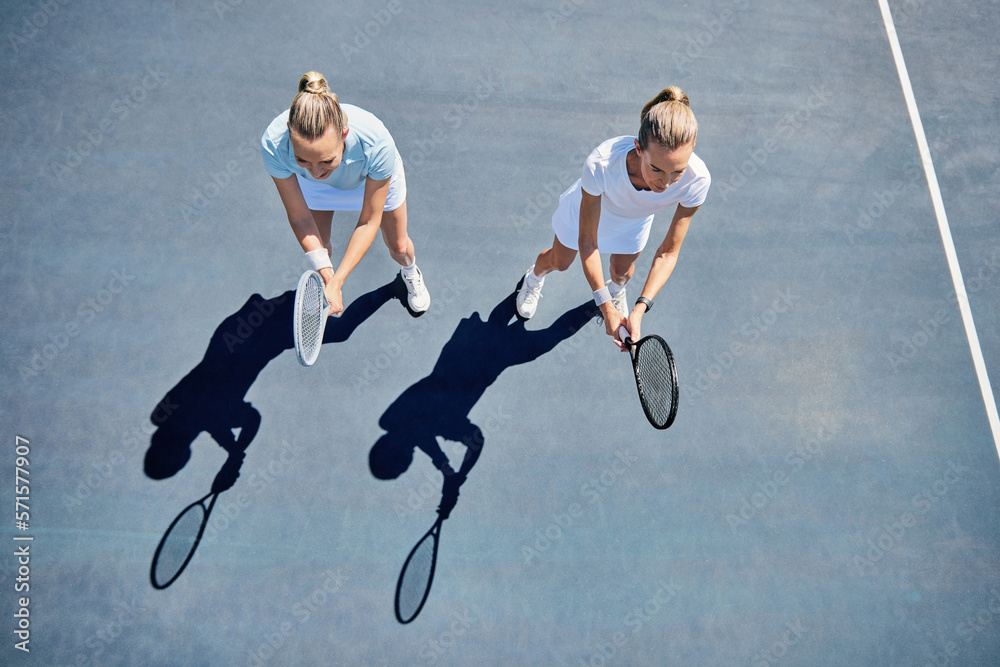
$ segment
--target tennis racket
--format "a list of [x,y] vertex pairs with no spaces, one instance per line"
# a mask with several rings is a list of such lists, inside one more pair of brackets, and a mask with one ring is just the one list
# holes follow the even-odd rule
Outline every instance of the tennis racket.
[[161,540],[154,554],[151,570],[151,581],[154,588],[164,589],[172,584],[180,575],[191,560],[203,534],[219,492],[212,492],[201,499],[186,507],[174,520]]
[[322,345],[324,332],[330,308],[324,292],[324,284],[318,272],[310,270],[302,274],[298,283],[295,298],[293,333],[296,352],[300,363],[305,366],[311,366],[316,361]]
[[439,515],[435,523],[414,547],[404,563],[398,582],[395,597],[395,614],[398,621],[403,624],[407,624],[416,618],[426,601],[430,591],[435,571],[441,525],[448,514],[439,509]]
[[619,337],[630,353],[641,406],[649,422],[658,429],[666,429],[673,423],[677,410],[679,395],[679,387],[675,362],[670,348],[662,338],[656,335],[650,335],[633,344],[625,327],[619,327]]

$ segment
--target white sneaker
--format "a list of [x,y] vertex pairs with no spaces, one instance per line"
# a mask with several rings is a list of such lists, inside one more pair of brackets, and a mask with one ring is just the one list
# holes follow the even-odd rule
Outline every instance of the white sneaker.
[[525,319],[530,319],[536,312],[538,301],[541,297],[542,281],[532,286],[529,278],[535,265],[532,265],[525,274],[521,287],[518,292],[516,299],[516,306],[518,314]]
[[612,297],[612,302],[616,309],[626,318],[629,316],[628,303],[626,293],[624,286],[616,296]]
[[407,298],[409,307],[412,311],[419,313],[427,311],[431,302],[431,297],[424,283],[421,272],[418,267],[414,270],[408,278],[406,272],[400,271],[401,275],[406,285],[408,294]]

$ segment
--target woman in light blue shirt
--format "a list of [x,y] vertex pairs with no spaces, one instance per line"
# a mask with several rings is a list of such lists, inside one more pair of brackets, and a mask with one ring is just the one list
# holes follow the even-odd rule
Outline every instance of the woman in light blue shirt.
[[[343,310],[342,285],[372,244],[379,229],[392,258],[402,266],[401,273],[408,290],[408,306],[416,313],[429,309],[430,297],[414,257],[414,246],[407,232],[405,175],[402,160],[387,129],[374,115],[355,106],[341,105],[320,72],[309,72],[303,75],[290,108],[275,118],[261,137],[261,147],[265,168],[274,180],[293,231],[312,266],[322,276],[332,315],[339,315]],[[361,212],[339,265],[333,270],[330,237],[333,214],[335,210]]]

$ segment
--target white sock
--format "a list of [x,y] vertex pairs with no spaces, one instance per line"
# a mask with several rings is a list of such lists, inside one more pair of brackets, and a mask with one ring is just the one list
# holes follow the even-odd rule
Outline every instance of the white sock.
[[545,276],[537,276],[534,272],[534,265],[530,268],[527,275],[527,281],[530,287],[539,287],[544,284]]
[[403,266],[401,269],[402,274],[407,277],[412,277],[417,271],[417,266],[415,260],[411,265],[407,266]]
[[612,297],[616,296],[625,289],[625,286],[617,284],[613,279],[608,285],[609,291]]

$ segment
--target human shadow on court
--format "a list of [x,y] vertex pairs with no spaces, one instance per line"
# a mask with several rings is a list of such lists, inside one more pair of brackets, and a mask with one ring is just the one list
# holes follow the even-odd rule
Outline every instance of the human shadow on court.
[[[266,365],[283,352],[293,348],[292,324],[295,291],[291,290],[268,300],[257,294],[252,295],[240,309],[223,320],[212,336],[203,359],[165,395],[151,415],[151,421],[157,426],[145,457],[145,473],[152,479],[163,479],[178,473],[191,457],[191,444],[200,433],[206,432],[233,457],[241,458],[257,431],[261,420],[260,414],[244,397]],[[400,299],[406,292],[401,279],[397,279],[357,298],[346,308],[341,318],[329,318],[323,337],[324,344],[346,341],[358,326],[392,298]],[[240,429],[239,436],[234,435],[233,429]]]
[[[252,295],[240,309],[223,320],[212,335],[203,359],[164,396],[152,413],[151,420],[156,427],[145,455],[144,470],[148,477],[155,480],[165,479],[178,473],[190,460],[192,443],[204,431],[229,454],[213,481],[210,496],[215,496],[233,486],[236,481],[248,447],[256,435],[261,423],[261,413],[244,397],[268,362],[294,346],[292,331],[294,289],[273,298],[265,299],[258,294]],[[405,302],[406,288],[398,275],[395,280],[355,299],[345,310],[341,318],[329,318],[323,337],[323,344],[346,341],[357,328],[388,301],[395,299]]]
[[[369,456],[370,471],[378,479],[396,479],[410,467],[416,449],[423,451],[443,475],[442,497],[438,523],[448,516],[457,501],[460,488],[478,459],[484,443],[483,431],[469,419],[469,413],[485,392],[507,368],[536,360],[576,333],[597,315],[597,308],[588,302],[566,312],[548,327],[540,330],[526,330],[524,321],[516,317],[516,291],[496,305],[484,322],[477,311],[461,321],[442,350],[431,374],[407,388],[380,417],[379,424],[386,432],[371,448]],[[458,471],[454,470],[438,442],[437,437],[463,444],[467,450]],[[397,593],[397,619],[407,623],[398,606],[404,578],[401,575]]]
[[526,330],[524,321],[516,318],[515,301],[517,293],[512,293],[493,308],[485,322],[477,311],[461,321],[441,352],[431,374],[407,388],[380,417],[379,424],[386,432],[371,449],[369,459],[371,473],[378,479],[395,479],[408,469],[418,448],[429,456],[436,467],[448,476],[454,472],[435,438],[439,437],[470,446],[483,445],[482,431],[467,416],[489,386],[509,367],[534,361],[583,328],[598,313],[592,303],[588,302],[566,312],[548,327],[540,330]]

